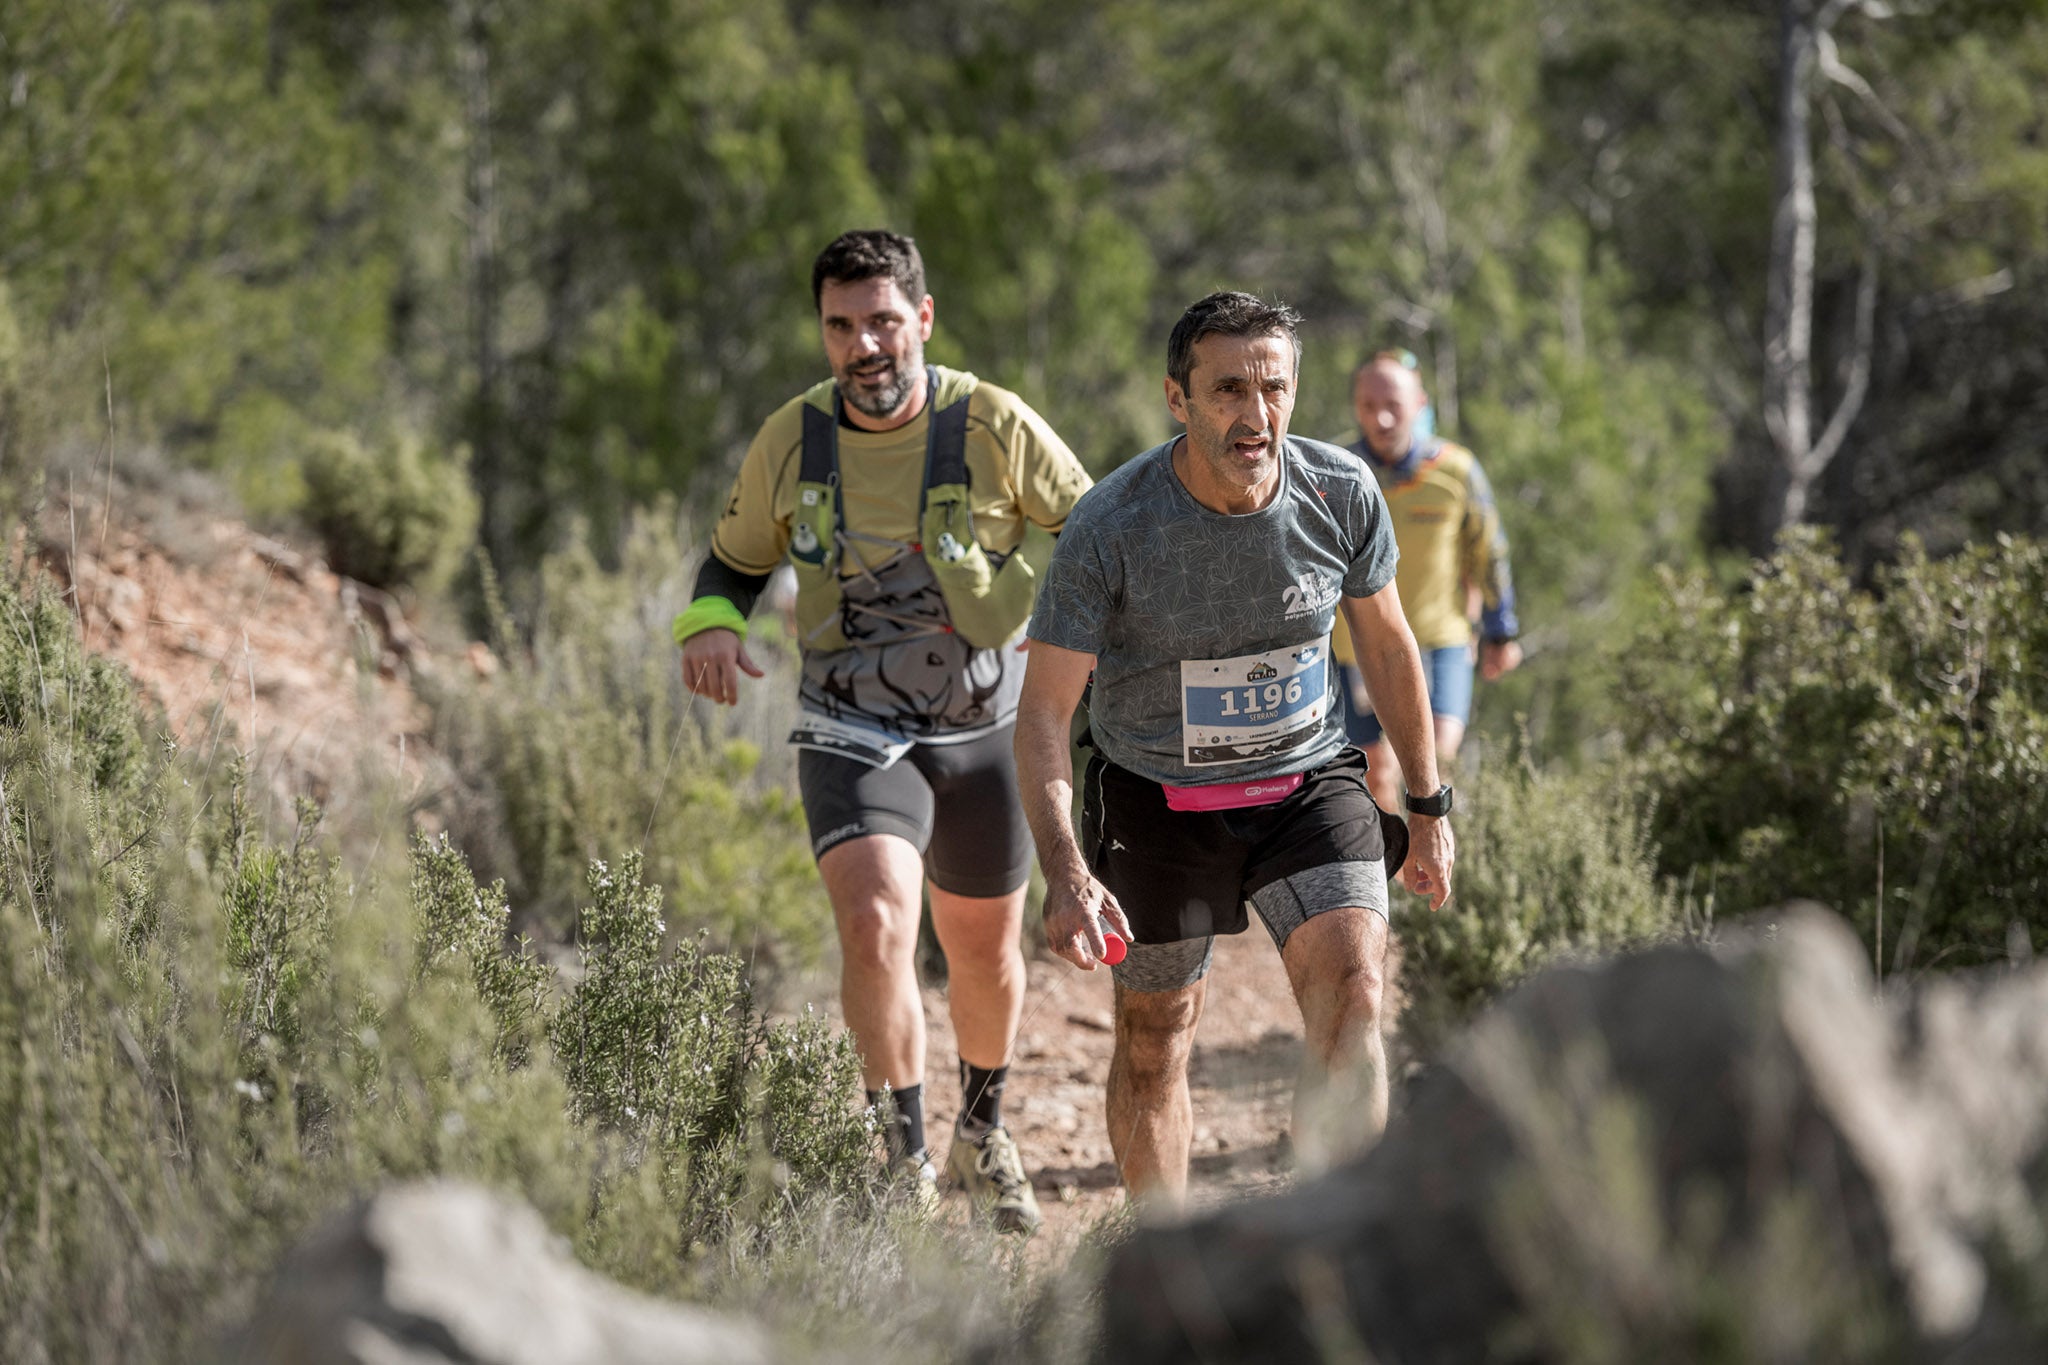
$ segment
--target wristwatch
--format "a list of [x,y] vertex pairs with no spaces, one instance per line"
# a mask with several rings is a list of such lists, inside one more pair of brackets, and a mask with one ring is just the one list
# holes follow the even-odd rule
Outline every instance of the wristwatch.
[[1405,804],[1408,811],[1414,814],[1440,818],[1448,815],[1453,810],[1453,789],[1449,784],[1440,786],[1432,795],[1421,797],[1409,793],[1405,798]]

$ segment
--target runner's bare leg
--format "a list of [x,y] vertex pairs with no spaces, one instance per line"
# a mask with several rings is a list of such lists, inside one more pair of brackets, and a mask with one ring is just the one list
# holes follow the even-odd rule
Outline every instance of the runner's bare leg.
[[1008,1064],[1022,1012],[1026,986],[1026,970],[1020,944],[1025,888],[1000,897],[967,897],[930,886],[934,930],[948,962],[948,1004],[960,1057],[975,1067],[992,1070]]
[[[1403,813],[1401,768],[1390,743],[1383,737],[1364,748],[1368,764],[1367,782],[1375,800],[1382,808],[1397,814]],[[1436,757],[1441,772],[1446,770],[1456,757],[1467,726],[1453,717],[1433,713],[1432,718]]]
[[1312,1171],[1372,1144],[1386,1126],[1390,1086],[1381,1023],[1389,933],[1386,918],[1372,910],[1349,907],[1314,915],[1289,935],[1282,957],[1303,1019],[1306,1045],[1302,1073],[1296,1094],[1294,1132],[1298,1162]]
[[1436,758],[1441,774],[1447,782],[1449,776],[1442,772],[1455,760],[1467,725],[1453,717],[1439,714],[1432,714]]
[[865,1088],[878,1091],[885,1082],[894,1090],[922,1083],[925,1063],[925,1029],[915,970],[915,954],[924,878],[923,859],[912,843],[893,835],[867,835],[833,846],[819,861],[819,869],[833,907],[841,949],[841,1009],[859,1051]]
[[1115,1042],[1107,1086],[1106,1107],[1112,1150],[1132,1201],[1175,1209],[1185,1202],[1192,1121],[1187,1069],[1206,990],[1206,979],[1178,990],[1162,992],[1128,991],[1119,984],[1115,991]]
[[1367,784],[1375,802],[1383,809],[1399,813],[1401,809],[1401,770],[1390,743],[1383,737],[1362,747],[1368,763]]

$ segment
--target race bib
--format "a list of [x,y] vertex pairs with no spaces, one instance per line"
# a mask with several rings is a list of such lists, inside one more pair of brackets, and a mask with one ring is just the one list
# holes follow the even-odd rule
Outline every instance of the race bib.
[[1267,758],[1313,742],[1321,735],[1329,708],[1328,635],[1314,641],[1284,649],[1230,659],[1181,662],[1184,761],[1190,766],[1220,765]]
[[912,742],[893,738],[880,730],[807,711],[802,713],[798,723],[788,736],[788,742],[797,747],[810,748],[851,758],[878,769],[886,769],[912,748]]

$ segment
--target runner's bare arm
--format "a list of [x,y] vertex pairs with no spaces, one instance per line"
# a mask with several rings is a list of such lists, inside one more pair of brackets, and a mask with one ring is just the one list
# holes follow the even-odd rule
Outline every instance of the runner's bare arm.
[[[1409,790],[1422,796],[1435,792],[1440,783],[1436,761],[1433,730],[1420,655],[1392,582],[1370,597],[1344,597],[1341,604],[1352,631],[1357,656],[1382,726],[1393,748]],[[1433,911],[1449,899],[1454,848],[1448,820],[1409,814],[1410,854],[1403,876],[1411,891],[1428,897]]]
[[1015,749],[1021,800],[1047,882],[1044,916],[1048,944],[1054,953],[1083,970],[1093,970],[1104,954],[1103,924],[1130,942],[1131,930],[1114,897],[1091,874],[1072,825],[1073,777],[1069,737],[1071,723],[1095,664],[1094,656],[1038,641],[1029,652],[1015,729]]

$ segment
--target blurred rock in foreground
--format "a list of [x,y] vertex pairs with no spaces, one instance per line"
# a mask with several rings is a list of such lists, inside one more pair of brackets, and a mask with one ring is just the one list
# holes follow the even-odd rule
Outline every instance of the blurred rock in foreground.
[[239,1365],[622,1365],[751,1365],[771,1359],[765,1337],[756,1329],[713,1314],[640,1296],[577,1266],[534,1210],[507,1198],[453,1182],[426,1182],[390,1189],[328,1221],[288,1257],[241,1339],[226,1354]]
[[1123,1248],[1110,1269],[1101,1358],[1123,1364],[1346,1358],[1396,1365],[1440,1362],[1930,1360],[1984,1362],[2048,1358],[2048,967],[1926,979],[1888,1005],[1879,1000],[1864,947],[1829,913],[1799,906],[1715,949],[1671,947],[1539,975],[1486,1014],[1418,1084],[1382,1143],[1358,1160],[1296,1190],[1177,1226],[1146,1229]]

